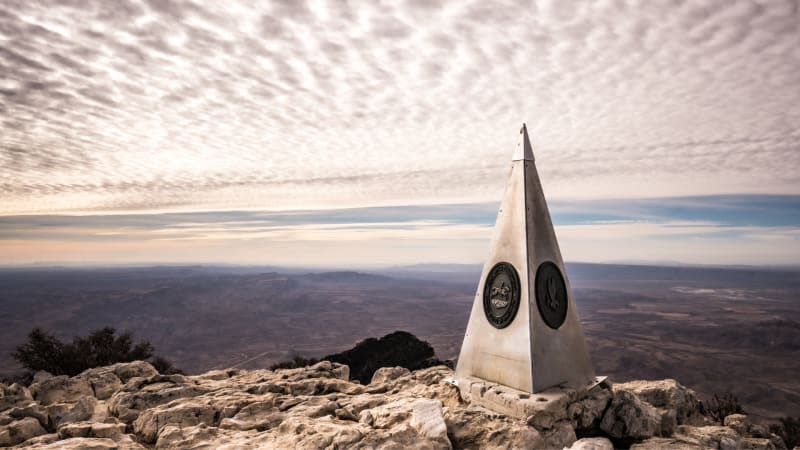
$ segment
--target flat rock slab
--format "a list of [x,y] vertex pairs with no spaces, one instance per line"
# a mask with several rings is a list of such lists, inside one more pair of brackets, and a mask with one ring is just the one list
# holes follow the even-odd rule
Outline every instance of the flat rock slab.
[[565,418],[568,405],[587,397],[595,391],[602,389],[607,377],[599,375],[593,382],[582,388],[566,388],[554,387],[538,393],[528,393],[510,387],[473,377],[467,377],[452,382],[458,386],[462,399],[470,403],[510,417],[530,420],[538,416],[548,416],[555,421]]

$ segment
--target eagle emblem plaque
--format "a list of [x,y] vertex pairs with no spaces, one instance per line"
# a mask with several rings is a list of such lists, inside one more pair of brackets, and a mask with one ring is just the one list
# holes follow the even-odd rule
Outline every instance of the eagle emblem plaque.
[[485,285],[483,296],[484,311],[487,319],[493,326],[499,329],[507,327],[514,319],[519,308],[520,292],[520,285],[518,273],[511,264],[506,262],[500,262],[493,267],[488,276]]
[[548,261],[541,264],[537,270],[535,280],[536,298],[538,310],[544,322],[552,329],[558,329],[564,322],[567,312],[567,296],[566,287],[563,276],[558,268],[554,263]]

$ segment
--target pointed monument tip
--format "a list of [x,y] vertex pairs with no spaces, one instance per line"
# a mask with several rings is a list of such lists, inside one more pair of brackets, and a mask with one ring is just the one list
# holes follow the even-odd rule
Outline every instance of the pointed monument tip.
[[526,125],[524,121],[520,130],[521,137],[514,154],[512,161],[523,160],[534,160],[532,149],[528,135]]

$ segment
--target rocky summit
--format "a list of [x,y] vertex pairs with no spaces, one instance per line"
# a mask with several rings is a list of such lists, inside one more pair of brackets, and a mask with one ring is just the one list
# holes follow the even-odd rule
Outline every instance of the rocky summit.
[[690,448],[737,449],[785,449],[780,438],[739,414],[726,417],[723,424],[714,424],[704,416],[694,393],[674,380],[637,381],[615,384],[604,382],[587,396],[544,418],[515,419],[465,402],[452,382],[453,371],[444,365],[413,371],[398,367],[378,369],[368,385],[350,381],[350,369],[345,365],[323,361],[306,368],[274,370],[217,370],[194,376],[159,374],[149,363],[139,361],[92,369],[73,377],[37,373],[30,387],[0,384],[0,446],[45,449],[231,449],[246,448],[293,449],[425,449],[482,448],[609,449],[622,446],[635,449]]

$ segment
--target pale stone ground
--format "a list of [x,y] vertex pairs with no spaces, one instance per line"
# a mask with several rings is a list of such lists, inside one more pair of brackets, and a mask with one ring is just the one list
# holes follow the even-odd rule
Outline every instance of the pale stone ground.
[[[216,370],[197,376],[161,375],[146,362],[125,363],[89,370],[73,378],[39,373],[30,387],[0,385],[0,445],[44,449],[233,449],[246,448],[371,449],[532,448],[611,449],[612,441],[638,450],[668,448],[768,449],[785,448],[782,441],[740,415],[727,416],[725,426],[710,425],[708,419],[700,415],[694,393],[673,380],[639,381],[611,385],[606,382],[589,396],[545,417],[515,419],[465,403],[448,380],[454,373],[442,366],[411,372],[401,368],[381,368],[367,386],[348,381],[349,367],[325,361],[308,368],[285,370]],[[598,436],[579,439],[575,434]]]

